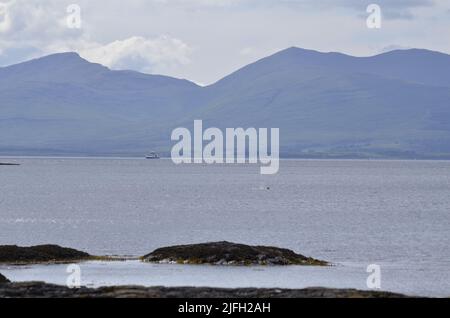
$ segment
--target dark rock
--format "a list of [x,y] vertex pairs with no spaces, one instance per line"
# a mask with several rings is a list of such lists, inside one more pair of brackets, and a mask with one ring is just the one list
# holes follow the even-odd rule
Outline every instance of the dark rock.
[[56,262],[65,262],[87,260],[93,258],[89,254],[69,248],[65,248],[55,245],[44,245],[29,247],[20,247],[12,245],[7,246],[0,246],[0,263],[21,264],[39,263]]
[[371,291],[362,291],[351,289],[335,289],[317,288],[295,289],[259,289],[255,288],[235,289],[207,288],[185,287],[150,287],[128,286],[106,287],[95,289],[91,289],[83,287],[79,289],[70,289],[63,286],[59,286],[36,282],[29,283],[13,283],[0,285],[0,298],[403,298],[408,296],[394,293]]
[[324,266],[329,264],[326,262],[297,254],[291,250],[274,247],[260,246],[251,246],[226,242],[209,243],[177,246],[160,248],[141,258],[145,262],[167,263],[190,264],[203,264],[226,265],[315,265]]
[[0,166],[18,166],[21,164],[11,163],[0,163]]
[[0,284],[6,283],[10,281],[4,276],[0,273]]

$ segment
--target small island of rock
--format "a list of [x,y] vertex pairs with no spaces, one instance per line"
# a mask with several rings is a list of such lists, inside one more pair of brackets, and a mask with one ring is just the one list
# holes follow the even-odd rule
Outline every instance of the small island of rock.
[[24,264],[43,263],[64,262],[68,262],[88,260],[95,258],[89,254],[74,249],[66,248],[55,245],[44,245],[29,247],[21,247],[13,245],[8,245],[4,246],[0,246],[0,263],[13,264]]
[[281,248],[265,246],[252,246],[227,242],[213,242],[209,243],[176,246],[160,248],[149,254],[140,258],[145,262],[183,264],[200,264],[223,265],[309,265],[324,266],[329,265],[327,262],[298,254],[291,250]]

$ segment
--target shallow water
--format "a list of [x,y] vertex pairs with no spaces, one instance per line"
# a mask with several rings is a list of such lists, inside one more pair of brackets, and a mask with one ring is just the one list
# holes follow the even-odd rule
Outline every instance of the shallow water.
[[[145,254],[160,246],[222,240],[253,244],[265,244],[290,248],[300,253],[333,262],[336,266],[330,268],[294,267],[240,268],[201,266],[155,265],[134,263],[82,263],[83,281],[96,286],[107,284],[190,285],[233,287],[243,286],[290,287],[322,286],[366,288],[366,265],[379,264],[382,270],[382,289],[425,295],[450,296],[450,161],[440,161],[282,160],[278,176],[260,176],[258,166],[240,165],[223,165],[219,166],[191,165],[175,166],[168,160],[112,159],[44,159],[16,158],[7,161],[20,162],[21,166],[0,166],[0,244],[32,245],[50,243],[82,249],[94,254],[127,255],[136,256]],[[16,280],[41,279],[64,284],[66,275],[64,266],[35,266],[24,268],[0,268],[0,272]]]

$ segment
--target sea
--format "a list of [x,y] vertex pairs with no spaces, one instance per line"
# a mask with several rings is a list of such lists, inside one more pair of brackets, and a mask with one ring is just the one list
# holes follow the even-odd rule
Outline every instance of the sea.
[[[79,264],[82,284],[91,287],[114,285],[301,288],[314,287],[377,289],[420,296],[450,297],[450,161],[390,160],[281,160],[279,173],[275,175],[260,175],[260,166],[252,164],[224,164],[220,165],[190,164],[175,165],[170,159],[148,160],[137,158],[54,158],[10,157],[0,158],[0,162],[15,162],[20,166],[0,166],[0,245],[22,245],[55,244],[78,249],[97,255],[117,256],[128,260],[113,262],[92,261]],[[161,247],[213,241],[226,241],[254,245],[267,245],[292,249],[298,253],[331,262],[329,267],[293,266],[252,266],[248,267],[158,264],[141,263],[137,258]],[[0,273],[14,281],[43,281],[65,285],[68,276],[67,265],[61,265],[0,266]],[[374,273],[379,284],[373,287]]]

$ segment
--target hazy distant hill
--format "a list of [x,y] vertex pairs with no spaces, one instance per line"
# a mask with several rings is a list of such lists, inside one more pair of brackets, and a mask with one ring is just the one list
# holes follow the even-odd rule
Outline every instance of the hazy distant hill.
[[208,126],[229,127],[280,127],[282,154],[297,156],[450,157],[450,55],[424,50],[409,50],[395,51],[372,57],[358,58],[336,53],[324,53],[296,48],[290,48],[245,67],[208,87],[200,87],[188,81],[128,71],[112,71],[100,65],[87,62],[74,53],[59,54],[0,69],[0,153],[43,154],[119,154],[140,155],[151,149],[168,152],[171,146],[170,132],[180,125],[191,127],[193,119],[203,119]]
[[446,153],[450,153],[450,56],[423,50],[396,51],[368,58],[357,58],[335,53],[323,53],[295,48],[291,48],[252,64],[234,73],[208,88],[210,100],[199,118],[209,119],[211,123],[228,126],[232,124],[280,127],[284,153],[297,154],[306,152],[361,155],[365,153],[386,156],[403,156]]
[[15,150],[19,152],[86,153],[134,153],[143,151],[159,140],[167,141],[167,136],[161,134],[161,128],[166,129],[176,116],[190,112],[196,107],[194,94],[201,88],[188,81],[161,76],[147,75],[129,71],[112,71],[98,64],[89,63],[73,53],[54,55],[5,68],[0,69],[0,148],[5,154]]

